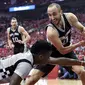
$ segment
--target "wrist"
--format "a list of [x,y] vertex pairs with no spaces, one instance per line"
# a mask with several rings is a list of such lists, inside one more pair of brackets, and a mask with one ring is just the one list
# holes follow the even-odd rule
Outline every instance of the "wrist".
[[81,45],[81,43],[79,42],[74,45],[72,46],[75,48],[82,46]]
[[22,41],[22,44],[24,44],[24,41]]
[[77,47],[80,47],[81,46],[81,42],[78,42],[77,45]]

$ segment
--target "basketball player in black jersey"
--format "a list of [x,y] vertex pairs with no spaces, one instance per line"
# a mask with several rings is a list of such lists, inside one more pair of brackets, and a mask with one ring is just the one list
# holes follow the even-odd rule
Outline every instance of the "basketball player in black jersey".
[[[80,46],[85,46],[85,41],[83,41],[83,40],[74,44],[72,44],[70,43],[71,39],[71,26],[73,26],[79,30],[80,30],[83,36],[85,36],[85,28],[78,20],[76,16],[72,13],[62,13],[62,10],[59,4],[53,3],[49,5],[47,9],[47,11],[49,18],[50,22],[47,26],[46,30],[46,34],[48,42],[50,42],[51,43],[53,48],[53,52],[52,52],[51,56],[56,58],[61,57],[72,58],[77,59],[77,58],[74,52],[72,51],[76,48]],[[30,79],[27,79],[26,84],[27,85],[35,85],[31,83],[34,81],[35,81],[34,83],[39,80],[42,76],[46,75],[56,66],[48,64],[44,66],[37,66],[37,69],[35,69],[32,71]],[[85,85],[85,72],[83,67],[81,66],[82,67],[78,66],[72,66],[72,70],[77,74],[78,74],[83,84],[84,85]],[[63,62],[62,60],[61,62]]]
[[19,52],[24,52],[25,44],[30,41],[30,37],[26,30],[21,26],[18,25],[17,19],[13,17],[11,20],[11,27],[8,28],[7,31],[8,42],[9,48],[14,48],[14,54],[21,53]]

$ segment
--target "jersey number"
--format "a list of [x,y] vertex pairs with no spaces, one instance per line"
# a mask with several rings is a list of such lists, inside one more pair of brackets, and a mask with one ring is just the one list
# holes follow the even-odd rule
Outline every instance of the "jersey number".
[[62,42],[64,46],[67,42],[68,44],[68,36],[66,36],[62,41]]
[[15,36],[13,39],[12,37],[13,42],[17,42],[18,40],[17,36],[16,38]]

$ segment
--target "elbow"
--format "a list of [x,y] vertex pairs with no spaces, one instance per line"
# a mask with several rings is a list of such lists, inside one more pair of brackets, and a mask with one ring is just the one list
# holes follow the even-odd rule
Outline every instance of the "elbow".
[[63,50],[58,51],[63,55],[67,54],[67,51]]
[[60,54],[64,55],[68,53],[67,51],[68,51],[64,46],[58,47],[56,45],[56,47]]
[[31,39],[30,35],[28,38],[29,42]]
[[63,55],[67,54],[64,52],[63,52],[59,52]]
[[27,38],[28,42],[32,41],[31,40],[31,37],[29,35]]

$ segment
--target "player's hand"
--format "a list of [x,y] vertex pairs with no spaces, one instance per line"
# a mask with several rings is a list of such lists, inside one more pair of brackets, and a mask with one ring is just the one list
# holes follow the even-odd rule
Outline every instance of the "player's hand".
[[80,46],[85,46],[85,41],[83,40],[81,41],[80,42]]
[[14,45],[12,44],[13,45],[10,45],[7,47],[11,49],[14,48]]
[[18,43],[23,44],[24,42],[20,40],[17,40]]

